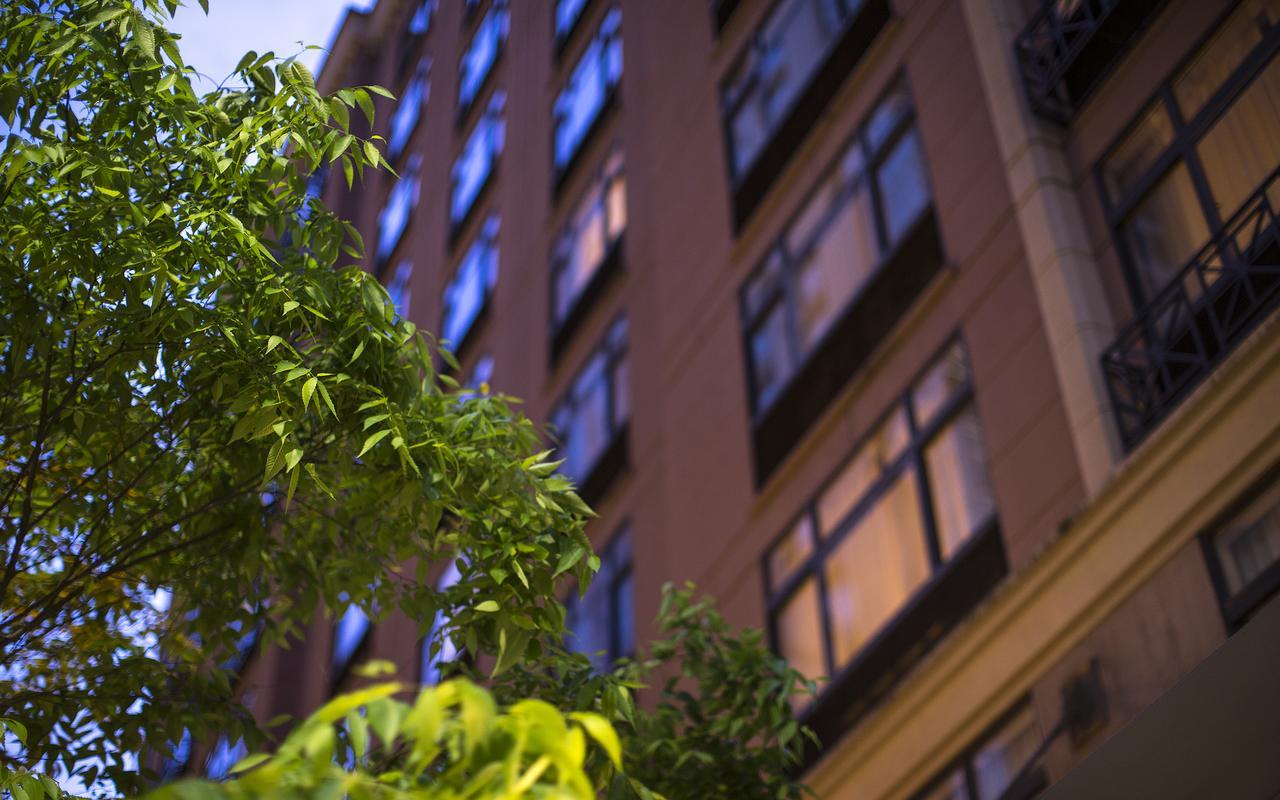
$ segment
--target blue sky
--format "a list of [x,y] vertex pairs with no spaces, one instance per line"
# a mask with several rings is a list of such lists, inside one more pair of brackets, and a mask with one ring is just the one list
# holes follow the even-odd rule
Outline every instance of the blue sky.
[[[375,0],[209,0],[210,11],[207,18],[195,0],[183,0],[185,7],[180,9],[169,28],[182,36],[180,47],[186,62],[217,82],[225,78],[246,51],[254,50],[260,53],[270,50],[281,56],[297,55],[303,44],[327,47],[347,7],[370,8]],[[301,60],[314,70],[323,54],[316,49],[302,55]]]

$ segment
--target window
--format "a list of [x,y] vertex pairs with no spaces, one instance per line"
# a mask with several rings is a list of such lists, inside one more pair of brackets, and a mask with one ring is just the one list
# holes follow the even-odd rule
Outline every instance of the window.
[[972,402],[967,358],[963,346],[955,342],[932,363],[861,444],[765,556],[769,612],[777,650],[799,670],[813,678],[839,674],[860,657],[867,645],[891,624],[906,605],[979,534],[995,528],[995,508],[986,474],[980,427]]
[[930,204],[931,198],[925,172],[921,146],[906,90],[899,86],[873,111],[842,156],[789,225],[743,289],[742,302],[754,413],[759,417],[781,393],[849,305],[862,292]]
[[1254,494],[1224,523],[1218,526],[1209,538],[1211,572],[1215,575],[1228,624],[1234,628],[1246,621],[1252,613],[1280,588],[1280,480],[1273,476],[1269,485]]
[[[420,656],[420,682],[424,685],[435,685],[442,681],[444,666],[458,659],[460,650],[451,637],[446,634],[448,618],[444,611],[438,611],[433,621],[432,627],[421,643]],[[460,572],[456,561],[450,561],[435,585],[438,592],[443,592],[460,581]]]
[[379,265],[384,264],[388,261],[399,242],[407,226],[412,212],[417,203],[420,187],[420,178],[421,156],[416,153],[410,156],[402,174],[390,192],[385,206],[379,217],[379,229],[376,253],[376,260]]
[[430,59],[424,57],[420,62],[412,78],[404,91],[390,120],[387,150],[389,158],[394,159],[401,153],[411,137],[414,130],[429,99],[430,89],[429,75],[431,63]]
[[351,660],[364,642],[371,626],[370,618],[358,605],[349,604],[335,624],[331,657],[331,677],[336,680],[344,673]]
[[[1117,240],[1139,307],[1177,279],[1180,271],[1210,238],[1280,166],[1280,59],[1274,58],[1280,39],[1280,0],[1244,0],[1188,63],[1184,64],[1102,160],[1099,170]],[[1183,289],[1197,294],[1205,288],[1187,284]],[[1201,275],[1208,284],[1217,278],[1215,272]]]
[[589,0],[556,0],[554,14],[554,34],[557,42],[563,42],[568,36],[580,18]]
[[498,273],[498,248],[497,239],[501,219],[496,215],[491,215],[486,222],[478,238],[468,249],[454,277],[444,289],[443,304],[442,338],[449,341],[455,349],[459,348],[483,311],[497,279]]
[[622,432],[629,418],[629,379],[626,355],[628,330],[626,317],[619,317],[608,330],[604,340],[575,378],[568,392],[550,417],[559,438],[559,457],[565,460],[560,470],[580,484],[585,483],[605,453]]
[[419,0],[417,5],[410,19],[408,27],[409,33],[418,36],[424,35],[429,31],[432,19],[439,0]]
[[978,743],[970,747],[957,763],[932,781],[930,788],[915,796],[914,800],[1027,800],[1044,788],[1045,780],[1042,774],[1029,773],[1024,780],[1019,776],[1036,755],[1043,739],[1031,706],[1024,703],[1012,716],[1002,721]]
[[497,159],[503,150],[505,139],[505,124],[503,116],[505,101],[505,92],[499,91],[494,94],[485,113],[468,139],[452,170],[452,180],[450,210],[450,221],[455,230],[465,219],[493,171]]
[[228,776],[232,767],[248,755],[247,746],[241,737],[232,743],[223,735],[216,742],[205,763],[205,777],[210,780],[222,780]]
[[411,295],[410,282],[414,263],[409,259],[404,259],[397,266],[386,286],[388,293],[397,315],[401,320],[409,317]]
[[626,526],[615,536],[602,555],[600,569],[593,578],[585,594],[580,597],[575,591],[569,598],[566,611],[566,626],[570,632],[567,643],[571,650],[586,655],[598,670],[606,671],[619,659],[634,654],[634,644],[630,532]]
[[563,175],[610,99],[622,76],[621,9],[615,8],[610,10],[604,19],[597,34],[572,70],[567,84],[557,97],[553,108],[554,126],[554,165],[558,175]]
[[560,328],[622,236],[626,226],[627,216],[622,150],[616,148],[610,155],[599,178],[587,189],[564,230],[558,238],[552,257],[552,305],[553,327]]
[[796,99],[813,77],[838,39],[846,23],[860,8],[863,0],[781,0],[767,17],[726,79],[723,94],[730,144],[732,175],[739,181],[751,167]]
[[471,106],[489,74],[507,37],[509,28],[509,14],[505,0],[495,0],[474,34],[460,61],[458,100],[460,114],[464,114]]

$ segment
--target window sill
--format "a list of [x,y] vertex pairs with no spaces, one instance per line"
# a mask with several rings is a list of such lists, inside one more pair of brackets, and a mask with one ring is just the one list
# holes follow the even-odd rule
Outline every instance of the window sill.
[[[934,574],[846,667],[838,671],[809,708],[799,714],[800,721],[814,730],[824,747],[829,748],[850,729],[917,663],[952,629],[971,613],[1007,575],[1008,568],[999,526],[994,520],[973,536],[954,557]],[[823,751],[809,745],[799,768],[801,772],[815,764]]]
[[[610,89],[596,116],[571,157],[563,166],[555,169],[552,194],[553,201],[558,199],[571,175],[584,159],[584,155],[592,143],[599,135],[618,104],[618,98],[621,82]],[[553,133],[553,165],[554,163],[554,131]]]
[[626,468],[629,460],[629,421],[621,426],[606,449],[600,456],[592,467],[587,476],[577,488],[577,493],[586,504],[593,507],[605,497],[613,484]]
[[558,326],[552,321],[552,333],[549,350],[549,366],[554,368],[578,329],[582,326],[591,311],[612,283],[614,279],[622,270],[622,250],[625,237],[624,231],[609,249],[587,284],[572,304],[568,313]]
[[[834,44],[821,66],[794,102],[747,172],[735,183],[732,194],[735,236],[741,231],[823,114],[843,84],[891,18],[890,0],[867,0],[862,7],[848,23],[843,33]],[[726,126],[726,142],[731,137]],[[728,171],[732,178],[733,172],[731,163]]]
[[760,490],[843,388],[912,307],[944,265],[944,254],[934,212],[930,209],[923,213],[892,255],[887,258],[834,322],[820,343],[768,408],[757,413],[753,428],[754,473],[756,489]]

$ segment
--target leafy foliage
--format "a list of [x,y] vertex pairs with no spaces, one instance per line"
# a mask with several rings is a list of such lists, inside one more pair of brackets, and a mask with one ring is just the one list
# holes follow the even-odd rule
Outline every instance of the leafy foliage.
[[[46,773],[106,792],[139,792],[154,776],[134,762],[139,751],[164,757],[180,739],[266,741],[234,694],[236,654],[252,634],[266,647],[285,642],[322,608],[340,613],[354,603],[375,616],[400,610],[426,627],[443,611],[451,635],[472,657],[451,666],[457,678],[404,703],[389,683],[336,699],[226,785],[180,782],[163,794],[182,796],[543,796],[785,798],[801,790],[785,776],[801,745],[788,703],[804,681],[762,647],[759,633],[736,633],[689,589],[667,592],[660,641],[645,658],[600,675],[585,657],[565,651],[561,581],[587,582],[598,565],[583,530],[590,513],[541,446],[539,431],[504,397],[463,393],[436,366],[453,358],[395,312],[383,287],[359,267],[361,236],[318,202],[314,185],[327,173],[363,181],[387,166],[372,130],[375,86],[321,94],[300,62],[250,53],[215,90],[201,93],[164,22],[172,0],[13,0],[0,7],[0,581],[0,788],[19,798],[55,795]],[[449,559],[461,570],[458,583],[437,590],[427,572]],[[656,676],[672,678],[637,707],[634,693]]]
[[[382,613],[398,608],[424,621],[444,607],[475,651],[497,652],[500,642],[563,629],[563,610],[549,603],[556,571],[587,572],[586,508],[539,451],[539,432],[500,397],[459,398],[453,382],[436,373],[434,347],[410,322],[397,318],[384,288],[352,262],[360,236],[307,193],[308,175],[331,163],[350,179],[383,162],[378,141],[353,134],[351,108],[373,113],[369,86],[321,97],[300,62],[249,53],[233,78],[211,93],[198,94],[157,1],[85,0],[78,2],[9,2],[0,6],[0,117],[9,128],[0,157],[0,543],[0,664],[0,715],[24,719],[31,735],[23,759],[128,789],[139,785],[118,754],[212,730],[253,736],[252,724],[230,699],[229,673],[205,668],[233,654],[244,632],[260,626],[266,644],[279,641],[322,606],[341,610],[349,601]],[[404,569],[457,557],[464,568],[459,584],[442,593]],[[173,609],[152,607],[159,590],[174,593]]]
[[421,690],[412,704],[394,698],[403,688],[399,683],[381,683],[334,699],[294,730],[273,755],[255,754],[232,768],[239,775],[228,782],[181,781],[151,794],[151,800],[183,800],[187,798],[272,798],[287,796],[374,798],[412,796],[426,799],[483,798],[559,798],[563,800],[595,800],[597,787],[588,773],[588,742],[594,742],[594,760],[602,760],[615,768],[621,765],[620,742],[612,726],[599,715],[578,712],[567,715],[541,700],[524,700],[500,711],[487,691],[462,678]]

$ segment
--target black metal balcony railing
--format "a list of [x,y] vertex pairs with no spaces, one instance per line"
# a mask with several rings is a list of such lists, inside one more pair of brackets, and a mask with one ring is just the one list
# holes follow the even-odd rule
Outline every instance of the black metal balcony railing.
[[1102,368],[1125,448],[1132,449],[1274,309],[1280,300],[1280,169],[1276,170],[1169,284],[1156,294],[1102,356]]
[[1015,52],[1032,111],[1060,123],[1067,122],[1084,99],[1122,54],[1128,45],[1162,7],[1166,0],[1042,0],[1041,5],[1015,41]]

